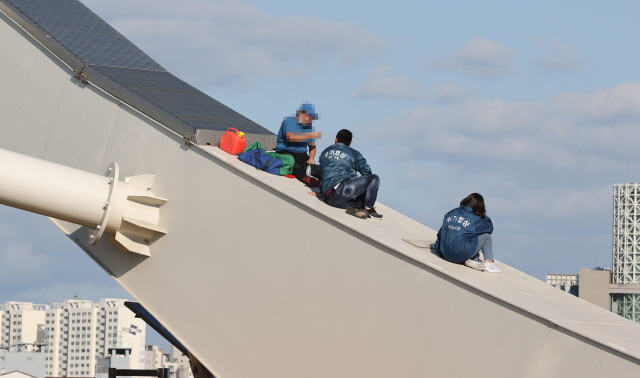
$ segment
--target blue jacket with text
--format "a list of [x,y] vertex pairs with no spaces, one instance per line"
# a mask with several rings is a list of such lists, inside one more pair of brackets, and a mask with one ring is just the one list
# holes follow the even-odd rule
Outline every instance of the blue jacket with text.
[[358,174],[365,175],[372,173],[371,169],[366,160],[360,152],[342,143],[337,143],[326,148],[320,155],[319,160],[322,170],[321,190],[323,194],[339,183],[350,178],[358,177]]
[[483,217],[473,214],[471,207],[461,206],[448,212],[444,217],[442,225],[437,235],[437,239],[435,246],[437,254],[446,260],[455,263],[461,263],[473,257],[477,248],[478,242],[478,235],[485,233],[491,234],[493,231],[493,225],[491,219],[487,216]]

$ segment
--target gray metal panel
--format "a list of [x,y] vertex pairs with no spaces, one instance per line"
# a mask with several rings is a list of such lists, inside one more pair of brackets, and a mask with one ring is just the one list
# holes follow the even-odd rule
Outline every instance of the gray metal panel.
[[114,81],[120,83],[140,96],[188,124],[198,129],[205,129],[225,131],[230,127],[234,127],[246,133],[274,135],[272,133],[250,120],[167,72],[162,72],[126,69],[97,65],[93,65],[92,68]]
[[190,136],[195,143],[205,144],[213,142],[211,138],[198,138],[197,130],[225,131],[232,127],[275,145],[275,135],[271,132],[172,75],[85,6],[77,0],[0,0],[0,9],[73,69],[86,75],[87,79],[128,104],[180,134]]
[[4,0],[8,3],[11,3],[87,64],[92,65],[97,64],[136,69],[165,71],[162,67],[80,2],[75,0]]
[[77,71],[81,70],[86,64],[58,41],[50,36],[41,26],[36,23],[20,10],[7,0],[0,0],[0,11],[6,15],[12,21],[18,25],[28,33],[32,37],[54,54],[56,57],[69,66],[72,70]]

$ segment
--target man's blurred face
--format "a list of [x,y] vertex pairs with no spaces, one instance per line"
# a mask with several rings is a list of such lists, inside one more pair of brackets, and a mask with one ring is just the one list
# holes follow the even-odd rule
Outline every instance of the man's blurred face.
[[303,124],[311,124],[312,120],[311,116],[306,113],[307,112],[298,112],[297,121],[298,123]]

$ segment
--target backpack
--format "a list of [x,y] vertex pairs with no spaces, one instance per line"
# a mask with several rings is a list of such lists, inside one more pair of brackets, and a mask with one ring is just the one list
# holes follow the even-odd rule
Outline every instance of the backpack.
[[274,158],[268,155],[264,150],[260,149],[250,150],[251,151],[243,152],[238,154],[238,158],[242,161],[256,168],[275,175],[280,175],[280,169],[283,164],[282,159],[278,158]]

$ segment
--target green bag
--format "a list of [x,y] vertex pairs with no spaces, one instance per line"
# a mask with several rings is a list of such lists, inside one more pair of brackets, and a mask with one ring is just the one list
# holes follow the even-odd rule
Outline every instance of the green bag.
[[283,176],[292,174],[293,166],[295,162],[294,158],[290,155],[283,154],[279,154],[274,152],[267,152],[261,144],[260,142],[255,142],[245,148],[244,152],[251,151],[251,150],[260,149],[266,152],[270,156],[276,159],[279,158],[281,159],[283,164],[280,169],[280,175]]

